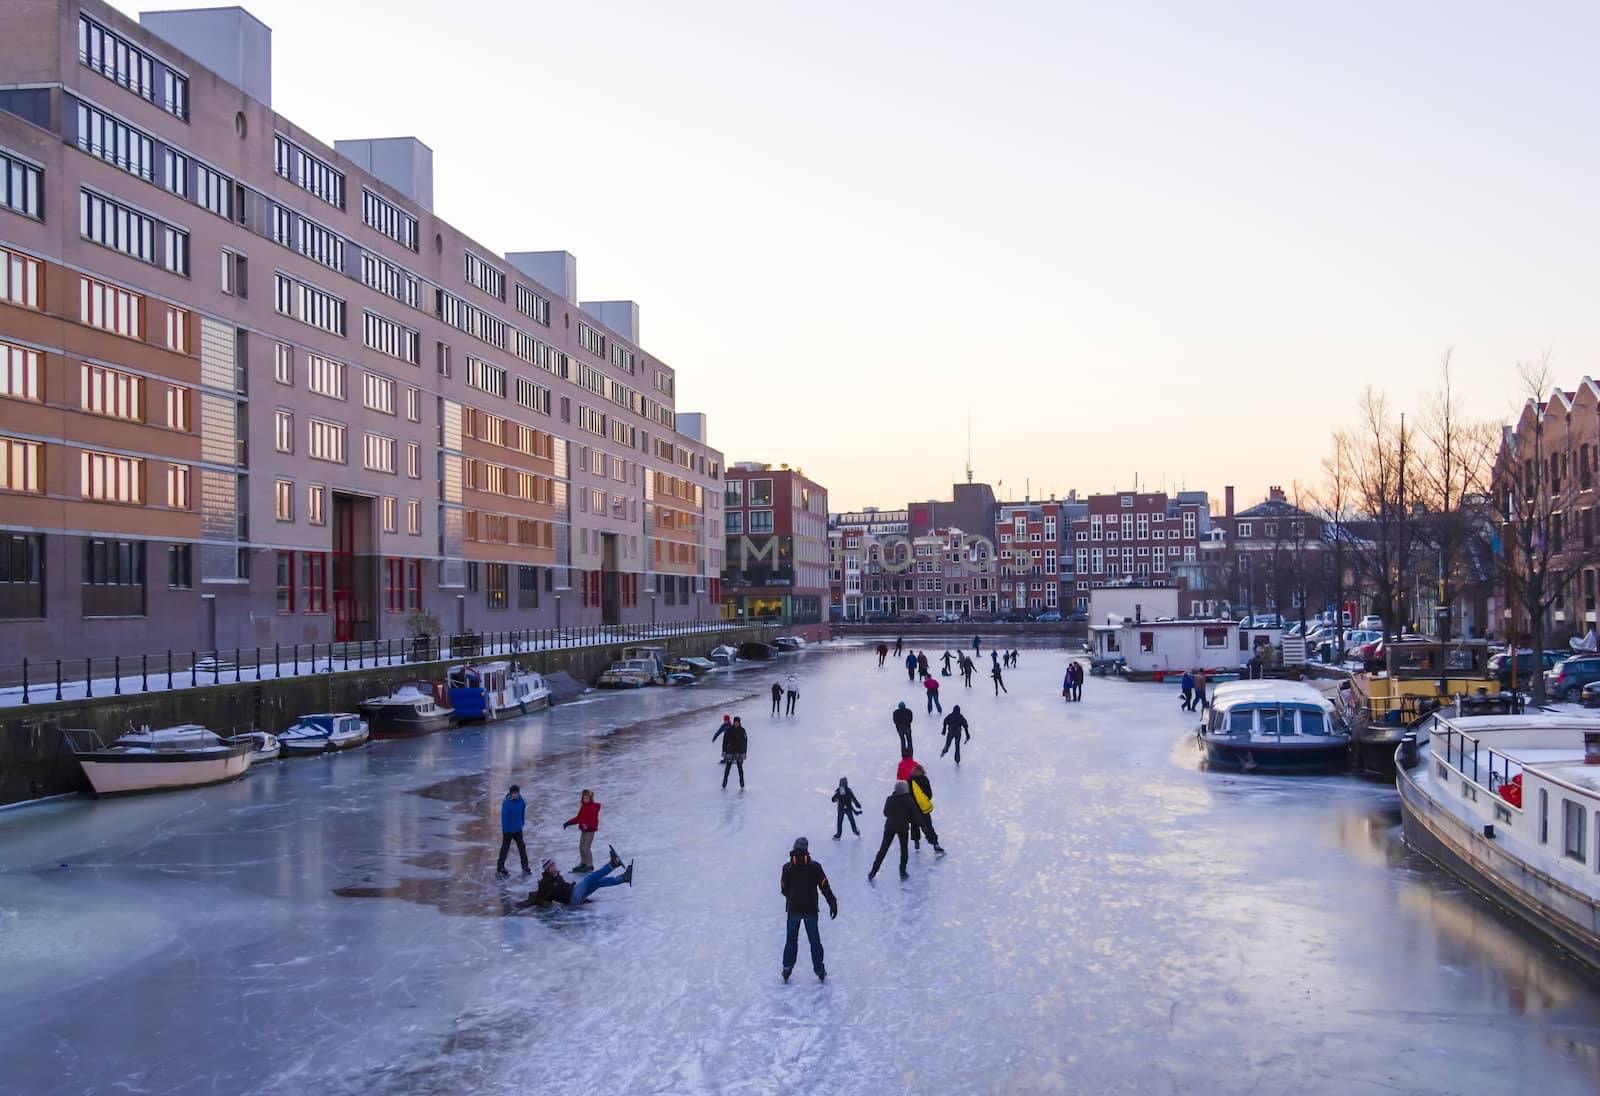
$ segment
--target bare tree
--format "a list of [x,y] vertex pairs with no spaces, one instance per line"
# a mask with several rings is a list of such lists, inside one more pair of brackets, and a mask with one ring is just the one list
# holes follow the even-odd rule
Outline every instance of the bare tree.
[[1347,438],[1341,433],[1335,433],[1329,455],[1323,460],[1324,478],[1320,494],[1312,496],[1324,526],[1324,535],[1332,556],[1332,591],[1336,617],[1337,637],[1341,656],[1344,648],[1344,607],[1346,600],[1346,576],[1351,561],[1348,541],[1352,534],[1356,516],[1352,508],[1353,476]]
[[1415,555],[1415,526],[1407,495],[1409,478],[1414,476],[1403,415],[1397,418],[1383,394],[1369,387],[1361,394],[1358,423],[1335,439],[1336,450],[1341,448],[1348,467],[1351,506],[1358,515],[1362,535],[1350,537],[1346,544],[1355,572],[1372,597],[1383,625],[1385,639],[1397,633],[1406,616],[1405,594]]

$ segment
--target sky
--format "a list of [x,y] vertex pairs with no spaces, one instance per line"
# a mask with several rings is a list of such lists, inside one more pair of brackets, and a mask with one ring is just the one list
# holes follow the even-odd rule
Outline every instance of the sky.
[[947,496],[970,456],[974,475],[1003,497],[1168,487],[1261,498],[1269,484],[1315,484],[1332,430],[1353,421],[1362,388],[1380,387],[1398,409],[1420,409],[1449,349],[1468,413],[1506,421],[1522,399],[1515,364],[1547,354],[1565,387],[1598,372],[1597,147],[1591,136],[1600,82],[1589,48],[1600,35],[1600,6],[1587,4],[975,3],[602,3],[253,0],[245,6],[274,30],[274,107],[324,140],[413,134],[435,150],[435,211],[498,251],[564,249],[577,256],[580,298],[637,300],[643,347],[678,370],[678,410],[707,412],[709,441],[736,460],[797,465],[829,489],[832,510]]

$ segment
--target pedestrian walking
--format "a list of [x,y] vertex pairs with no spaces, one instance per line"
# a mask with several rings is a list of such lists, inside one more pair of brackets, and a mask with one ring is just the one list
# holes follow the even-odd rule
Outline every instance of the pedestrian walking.
[[1004,684],[1002,669],[998,661],[995,661],[992,667],[990,675],[994,685],[994,695],[998,696],[1002,691],[1008,692]]
[[880,641],[877,647],[878,663],[880,667],[884,665],[888,654],[889,649],[886,643]]
[[1186,670],[1180,679],[1181,707],[1183,711],[1191,711],[1194,686],[1194,678],[1192,673]]
[[914,809],[911,826],[912,843],[920,848],[919,835],[926,837],[937,854],[943,855],[945,851],[933,826],[931,818],[933,807],[931,781],[924,767],[918,763],[913,769],[909,781],[909,789],[912,796]]
[[723,754],[724,774],[721,786],[726,789],[731,769],[737,766],[739,777],[739,785],[741,789],[745,787],[745,776],[743,766],[747,751],[748,733],[737,716],[730,722],[725,714],[723,724],[713,736],[714,743],[719,735],[723,737]]
[[908,754],[913,748],[911,731],[914,715],[902,700],[893,713],[892,717],[902,751]]
[[772,709],[772,715],[777,716],[780,712],[783,700],[784,690],[782,684],[775,681],[771,687]]
[[908,878],[907,866],[909,858],[908,833],[914,807],[908,784],[905,780],[898,780],[891,795],[886,798],[883,810],[885,821],[882,841],[868,876],[869,882],[875,878],[892,843],[898,837],[900,848],[900,878]]
[[786,900],[787,927],[782,960],[782,978],[788,981],[798,956],[798,934],[802,923],[806,930],[814,972],[820,981],[825,980],[824,951],[818,928],[819,894],[827,901],[831,919],[837,918],[838,904],[822,866],[810,858],[808,839],[802,836],[796,839],[780,877],[780,890]]
[[952,712],[945,716],[943,727],[945,738],[944,748],[938,756],[942,757],[954,747],[955,753],[955,764],[959,766],[961,757],[961,746],[964,733],[966,742],[970,742],[970,731],[968,721],[962,713],[959,705],[953,705]]
[[789,674],[785,680],[786,715],[795,715],[795,708],[799,695],[797,675]]
[[908,676],[908,681],[916,682],[917,678],[917,659],[915,654],[906,654],[904,664],[907,670]]
[[855,821],[855,816],[861,812],[861,804],[849,786],[846,778],[842,776],[832,798],[837,810],[835,840],[841,840],[843,825],[848,821],[854,834],[859,837],[860,833]]
[[1204,669],[1196,671],[1195,677],[1195,699],[1194,710],[1203,712],[1210,706],[1206,696],[1208,682]]
[[930,675],[924,678],[923,685],[926,693],[928,714],[932,714],[936,710],[942,714],[942,706],[939,696],[940,685],[937,679]]
[[509,876],[506,866],[506,859],[512,842],[516,844],[521,861],[523,873],[527,875],[532,874],[524,838],[525,810],[526,804],[520,794],[520,786],[512,784],[504,798],[501,809],[502,841],[499,852],[496,871],[497,877]]
[[594,870],[591,858],[592,843],[598,828],[599,814],[602,805],[595,800],[593,790],[585,789],[581,792],[579,809],[576,815],[563,824],[564,829],[575,825],[579,827],[580,864],[571,869],[577,872],[589,872]]

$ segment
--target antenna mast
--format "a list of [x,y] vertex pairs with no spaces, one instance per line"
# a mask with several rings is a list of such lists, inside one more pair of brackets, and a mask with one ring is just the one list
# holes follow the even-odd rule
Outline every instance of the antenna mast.
[[965,469],[966,480],[969,484],[973,482],[973,473],[971,459],[971,414],[969,409],[967,419],[967,453]]

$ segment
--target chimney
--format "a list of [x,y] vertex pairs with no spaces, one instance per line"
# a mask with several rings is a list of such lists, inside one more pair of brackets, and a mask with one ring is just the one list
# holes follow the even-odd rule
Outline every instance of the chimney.
[[1235,506],[1233,485],[1227,485],[1225,488],[1225,516],[1231,518],[1234,514]]
[[1282,502],[1286,501],[1286,496],[1282,487],[1278,485],[1269,487],[1269,501]]

